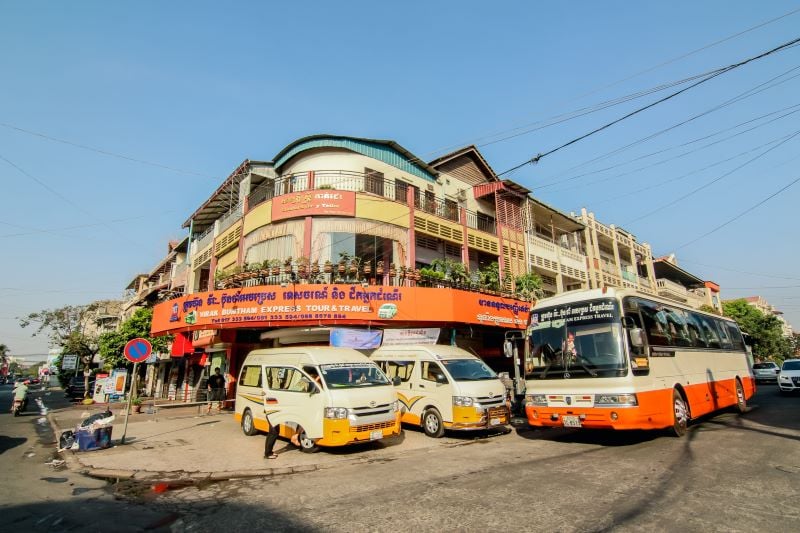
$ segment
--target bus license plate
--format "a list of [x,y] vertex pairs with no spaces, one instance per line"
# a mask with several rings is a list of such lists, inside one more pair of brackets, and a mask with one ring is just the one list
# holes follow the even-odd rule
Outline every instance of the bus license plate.
[[580,418],[577,416],[562,416],[563,427],[570,427],[581,428],[581,423]]
[[382,439],[383,435],[382,431],[380,430],[370,431],[370,440],[377,440]]

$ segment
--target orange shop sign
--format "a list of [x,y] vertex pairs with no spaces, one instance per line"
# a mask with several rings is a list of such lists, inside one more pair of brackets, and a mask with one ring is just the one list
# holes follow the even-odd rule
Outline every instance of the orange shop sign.
[[273,199],[271,216],[273,221],[290,218],[320,215],[355,216],[355,192],[324,189],[307,190],[279,196]]
[[264,327],[283,325],[287,322],[306,323],[368,322],[385,324],[422,322],[433,323],[461,323],[495,325],[510,328],[525,328],[530,310],[530,303],[514,299],[447,288],[433,288],[345,285],[341,284],[323,285],[314,284],[283,288],[271,285],[196,293],[158,304],[153,310],[152,333],[156,335],[191,329],[222,329],[234,327]]

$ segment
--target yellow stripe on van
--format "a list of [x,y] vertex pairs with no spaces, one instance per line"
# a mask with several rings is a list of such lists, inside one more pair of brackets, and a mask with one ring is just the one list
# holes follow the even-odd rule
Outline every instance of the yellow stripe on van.
[[397,394],[400,402],[405,405],[408,410],[411,410],[412,406],[421,399],[425,396],[416,396],[409,398],[398,392]]

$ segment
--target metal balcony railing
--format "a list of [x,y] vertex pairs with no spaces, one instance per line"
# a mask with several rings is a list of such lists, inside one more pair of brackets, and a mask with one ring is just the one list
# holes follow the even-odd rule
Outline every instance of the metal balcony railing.
[[226,230],[241,218],[243,214],[243,202],[239,202],[237,205],[232,208],[224,215],[219,219],[219,231],[221,232]]

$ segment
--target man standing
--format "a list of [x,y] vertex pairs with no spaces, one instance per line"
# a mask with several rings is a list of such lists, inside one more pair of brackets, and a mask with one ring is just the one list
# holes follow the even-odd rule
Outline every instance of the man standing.
[[207,413],[211,412],[212,402],[217,401],[217,411],[220,413],[225,399],[225,378],[221,375],[220,368],[218,367],[214,369],[214,374],[209,377],[207,384],[209,391],[209,397]]

